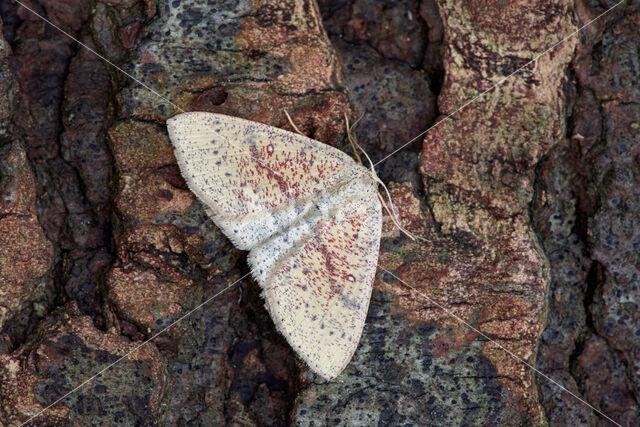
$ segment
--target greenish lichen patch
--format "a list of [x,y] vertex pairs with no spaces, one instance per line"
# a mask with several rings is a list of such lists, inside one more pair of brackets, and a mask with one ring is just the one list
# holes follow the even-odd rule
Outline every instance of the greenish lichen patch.
[[[73,423],[98,425],[102,424],[129,425],[150,423],[153,418],[150,406],[154,383],[148,364],[135,360],[124,360],[93,381],[80,393],[71,394],[63,403],[70,409],[69,421]],[[45,407],[106,366],[119,360],[120,356],[105,350],[90,347],[77,335],[70,334],[57,337],[55,341],[49,341],[39,350],[50,359],[55,359],[57,363],[50,363],[39,373],[46,379],[35,384],[34,389],[37,400]]]

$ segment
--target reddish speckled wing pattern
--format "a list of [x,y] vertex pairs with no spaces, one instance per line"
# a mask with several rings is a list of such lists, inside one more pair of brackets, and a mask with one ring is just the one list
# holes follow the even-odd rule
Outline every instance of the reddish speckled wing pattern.
[[170,136],[181,171],[191,189],[205,205],[210,216],[237,247],[250,251],[248,259],[253,275],[262,287],[266,305],[277,327],[300,356],[317,373],[328,379],[336,377],[349,362],[357,346],[364,324],[377,264],[382,218],[376,183],[369,171],[340,151],[314,140],[270,126],[218,114],[194,112],[175,116],[167,122]]
[[210,215],[238,248],[248,250],[270,235],[273,229],[285,227],[311,207],[310,201],[321,191],[329,191],[357,173],[356,164],[348,155],[332,147],[306,137],[252,121],[218,114],[199,112],[190,112],[175,116],[167,121],[169,136],[175,148],[175,154],[183,175],[190,188],[207,207]]
[[[381,218],[380,205],[375,188],[364,179],[337,194],[335,209],[320,220],[307,238],[291,250],[274,271],[265,278],[263,287],[266,304],[276,325],[295,350],[315,372],[329,379],[336,377],[349,362],[358,344],[364,325],[377,263],[380,240]],[[253,249],[249,258],[252,264],[255,256]],[[261,254],[261,248],[257,247],[254,252]]]

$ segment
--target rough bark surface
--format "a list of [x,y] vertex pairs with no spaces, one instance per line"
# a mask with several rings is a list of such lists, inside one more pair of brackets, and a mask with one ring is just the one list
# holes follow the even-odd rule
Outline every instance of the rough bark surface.
[[[637,186],[640,173],[640,70],[638,25],[640,18],[640,2],[634,1],[589,28],[582,37],[569,71],[567,108],[570,119],[565,136],[538,165],[536,192],[531,208],[532,219],[551,266],[551,281],[548,298],[548,321],[538,349],[538,368],[545,372],[553,372],[556,379],[573,392],[579,394],[622,425],[638,425],[640,421],[640,316],[638,311],[640,266],[640,193]],[[560,397],[548,382],[539,379],[541,401],[545,408],[550,423],[560,425],[598,424],[601,420],[591,409]],[[581,1],[576,4],[577,23],[585,23],[602,12],[608,3]]]
[[[640,239],[640,169],[639,46],[640,2],[632,0],[460,111],[456,110],[615,3],[584,0],[495,1],[247,0],[29,0],[24,3],[158,93],[154,94],[14,2],[0,4],[0,425],[19,425],[113,362],[115,366],[35,419],[33,425],[326,425],[412,424],[417,425],[609,425],[602,417],[507,354],[496,343],[533,365],[623,425],[640,424]],[[275,330],[254,282],[246,278],[119,362],[120,358],[247,273],[245,254],[233,248],[210,220],[179,174],[164,123],[178,108],[222,112],[292,130],[283,108],[304,134],[347,151],[343,114],[361,119],[354,132],[388,186],[404,226],[425,239],[412,242],[385,219],[379,264],[415,288],[408,288],[389,274],[378,275],[362,340],[351,363],[337,380],[327,383],[312,374]],[[455,115],[397,153],[393,152],[450,113]],[[492,337],[491,343],[460,320]]]

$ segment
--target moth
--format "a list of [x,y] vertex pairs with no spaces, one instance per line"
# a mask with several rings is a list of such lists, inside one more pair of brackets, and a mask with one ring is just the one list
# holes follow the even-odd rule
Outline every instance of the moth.
[[375,174],[340,150],[301,135],[263,124],[225,115],[202,112],[189,112],[174,116],[167,121],[168,131],[181,172],[190,189],[204,205],[208,215],[238,249],[249,251],[248,260],[252,275],[260,285],[267,309],[277,328],[291,346],[313,371],[330,381],[339,375],[349,362],[357,347],[364,326],[377,265],[382,223],[382,215]]

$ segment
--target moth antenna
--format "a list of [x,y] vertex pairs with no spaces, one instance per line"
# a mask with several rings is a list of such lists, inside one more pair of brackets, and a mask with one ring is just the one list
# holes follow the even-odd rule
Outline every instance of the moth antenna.
[[378,181],[383,187],[387,195],[391,208],[389,208],[385,202],[383,197],[379,193],[378,196],[382,205],[389,214],[396,227],[409,238],[415,241],[419,239],[426,240],[414,235],[402,226],[397,215],[397,211],[393,203],[389,192],[386,186],[382,181]]
[[389,191],[386,185],[376,176],[374,178],[384,189],[390,204],[391,208],[387,207],[383,197],[379,193],[378,196],[382,204],[386,211],[390,214],[395,226],[403,233],[408,237],[414,241],[418,240],[428,242],[426,238],[413,234],[401,225],[397,212],[397,210],[394,205]]
[[[376,182],[382,186],[387,196],[389,203],[389,207],[382,196],[378,194],[379,199],[382,205],[388,213],[397,228],[408,237],[413,240],[427,240],[416,236],[403,227],[400,221],[389,191],[387,187],[382,180],[380,180],[375,171],[374,166],[372,161],[366,152],[351,136],[351,129],[348,125],[348,118],[345,113],[345,118],[347,125],[347,134],[350,142],[355,152],[357,153],[356,148],[360,150],[366,158],[369,163],[372,174],[372,176]],[[360,163],[363,163],[359,155],[355,154]]]
[[305,136],[307,135],[303,134],[295,124],[292,119],[287,110],[283,108],[283,110],[289,122],[297,133],[301,135]]
[[[365,112],[363,112],[354,122],[349,128],[348,130],[351,134],[353,130],[357,125],[363,118],[365,116]],[[344,113],[345,115],[346,117],[346,113]]]
[[352,129],[355,125],[362,117],[362,116],[352,125],[350,127],[349,120],[349,119],[345,111],[344,114],[346,129],[347,136],[353,151],[356,158],[360,164],[363,164],[362,160],[356,148],[357,144],[355,141],[354,137],[352,135]]

